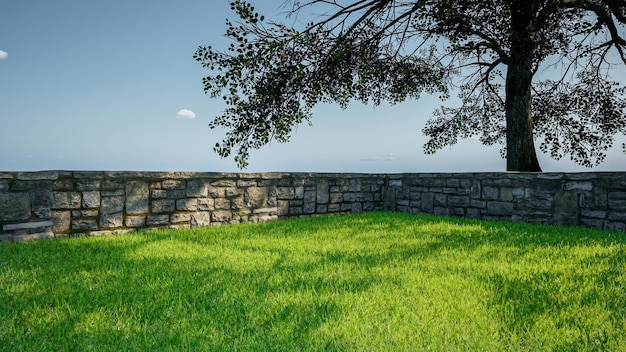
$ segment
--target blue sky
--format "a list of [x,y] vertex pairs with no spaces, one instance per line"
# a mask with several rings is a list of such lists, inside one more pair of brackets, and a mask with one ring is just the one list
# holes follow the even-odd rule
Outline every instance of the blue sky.
[[[203,94],[201,79],[208,73],[191,58],[198,45],[227,46],[224,36],[226,17],[233,18],[227,0],[120,0],[98,1],[74,0],[0,0],[0,170],[24,171],[58,169],[88,170],[203,171],[238,171],[232,158],[222,159],[211,151],[214,144],[222,139],[223,131],[209,130],[208,122],[223,110],[224,104]],[[252,154],[248,171],[387,172],[429,172],[504,171],[506,162],[500,158],[498,147],[486,147],[474,140],[465,141],[432,155],[424,155],[422,147],[426,140],[421,131],[432,111],[443,103],[425,96],[419,100],[392,106],[375,107],[352,104],[347,111],[331,105],[319,106],[314,110],[313,127],[301,125],[288,144],[274,143]],[[610,152],[606,162],[592,171],[626,170],[626,155],[616,148]],[[568,160],[557,162],[542,154],[540,161],[545,171],[589,171]],[[269,16],[279,14],[282,0],[264,2],[263,12]]]

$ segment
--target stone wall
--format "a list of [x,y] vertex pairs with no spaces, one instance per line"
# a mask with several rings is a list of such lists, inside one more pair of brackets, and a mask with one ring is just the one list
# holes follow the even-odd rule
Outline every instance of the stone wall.
[[384,210],[551,224],[578,225],[626,231],[626,173],[550,173],[542,174],[520,173],[404,174],[326,174],[304,173],[235,173],[45,171],[41,172],[0,172],[0,241],[37,239],[68,236],[113,234],[153,228],[182,228],[274,220],[283,218],[364,212]]

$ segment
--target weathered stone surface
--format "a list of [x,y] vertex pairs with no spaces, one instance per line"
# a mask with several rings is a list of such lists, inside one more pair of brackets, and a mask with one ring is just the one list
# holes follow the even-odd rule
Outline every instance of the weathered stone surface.
[[218,180],[211,182],[211,187],[233,188],[236,188],[236,181],[230,180]]
[[211,213],[209,212],[195,212],[190,215],[191,226],[194,227],[199,227],[210,226],[211,224]]
[[144,214],[149,212],[149,195],[150,197],[149,185],[147,182],[139,181],[131,181],[126,184],[125,191],[126,197],[125,201],[126,213],[133,215],[140,214]]
[[81,206],[81,201],[82,197],[80,192],[52,192],[52,209],[79,209]]
[[189,222],[191,218],[191,214],[187,213],[179,213],[175,214],[172,214],[170,218],[170,223],[174,224],[186,222]]
[[98,224],[96,220],[94,219],[78,219],[76,220],[72,220],[71,223],[71,229],[75,231],[86,230],[93,230],[98,229]]
[[57,180],[59,176],[58,172],[54,171],[40,171],[36,172],[21,172],[17,173],[17,175],[16,179],[21,180],[31,181],[42,180]]
[[214,202],[215,209],[220,210],[229,210],[231,206],[230,200],[221,198],[219,199],[215,199]]
[[468,207],[470,204],[470,198],[467,196],[455,196],[451,195],[449,196],[448,197],[448,205],[451,207]]
[[210,183],[209,181],[200,179],[196,179],[187,181],[187,185],[186,196],[189,197],[208,197],[208,191]]
[[100,193],[96,191],[91,191],[89,192],[83,192],[82,195],[82,206],[85,208],[99,208],[100,206]]
[[71,222],[71,211],[51,211],[51,218],[53,223],[52,228],[53,233],[61,233],[66,232],[70,230]]
[[189,211],[194,211],[198,210],[198,199],[196,198],[192,198],[190,199],[181,199],[176,201],[176,210]]
[[137,228],[145,226],[147,217],[143,215],[137,215],[133,216],[127,216],[125,220],[125,223],[126,227],[135,228]]
[[591,182],[581,182],[571,181],[573,182],[569,182],[565,183],[565,187],[564,187],[566,191],[592,191],[593,189],[593,183]]
[[276,174],[264,179],[263,174],[246,174],[138,172],[58,172],[57,180],[50,180],[40,174],[0,172],[0,239],[10,240],[22,234],[40,232],[41,228],[21,228],[33,223],[51,221],[51,230],[56,234],[75,235],[123,231],[146,227],[181,227],[218,225],[242,222],[271,220],[277,218],[317,216],[328,213],[338,214],[385,209],[413,213],[424,213],[552,224],[570,224],[619,229],[626,226],[626,173],[542,174],[522,173],[427,174],[378,175],[356,174],[316,174],[310,173]]
[[487,205],[487,214],[490,215],[504,215],[504,216],[513,214],[513,203],[509,202],[504,202],[494,201],[492,202],[488,202]]
[[185,182],[181,180],[168,179],[161,182],[161,185],[162,189],[171,190],[177,189],[182,190],[186,189],[185,188]]
[[249,208],[258,208],[267,206],[267,201],[268,197],[267,190],[265,187],[250,187],[245,190],[244,197],[245,206]]
[[554,214],[554,224],[571,225],[578,225],[579,221],[578,204],[578,198],[577,194],[570,192],[560,192],[555,195],[553,208]]
[[166,225],[169,224],[169,220],[170,216],[168,215],[151,215],[147,217],[147,221],[146,222],[148,226]]
[[216,211],[211,213],[211,221],[214,222],[226,222],[231,220],[232,219],[232,215],[231,211]]
[[119,213],[115,214],[101,214],[100,221],[100,228],[114,228],[123,227],[123,215],[122,213]]
[[277,190],[276,194],[276,198],[279,199],[285,200],[286,199],[294,199],[295,197],[295,189],[292,187],[279,187],[275,190]]
[[6,194],[0,194],[0,221],[20,221],[28,219],[30,216],[31,211],[30,204],[30,197],[28,193],[10,193]]
[[53,222],[51,221],[39,221],[35,222],[29,222],[14,224],[8,224],[3,226],[3,230],[6,231],[25,230],[32,229],[45,228],[49,228],[53,226]]
[[101,205],[100,207],[101,213],[105,214],[122,213],[124,206],[124,197],[120,196],[116,196],[112,197],[101,197]]
[[499,190],[497,187],[487,186],[483,186],[482,189],[482,199],[487,200],[498,200],[499,198]]
[[152,200],[151,209],[152,213],[162,213],[173,212],[175,209],[175,200],[171,199],[159,199],[157,200]]
[[513,199],[513,189],[509,187],[501,187],[500,190],[499,200],[502,201],[512,201]]
[[208,198],[200,198],[198,199],[197,200],[197,210],[201,211],[214,210],[215,208],[215,204],[214,199]]
[[96,209],[91,209],[93,210],[73,210],[72,209],[71,214],[73,218],[83,218],[94,217],[98,217],[99,213],[100,212]]
[[304,200],[303,209],[304,213],[310,214],[315,212],[316,200],[316,192],[314,191],[305,191],[304,196]]
[[82,180],[76,182],[76,190],[81,191],[95,191],[100,189],[101,184],[101,180]]

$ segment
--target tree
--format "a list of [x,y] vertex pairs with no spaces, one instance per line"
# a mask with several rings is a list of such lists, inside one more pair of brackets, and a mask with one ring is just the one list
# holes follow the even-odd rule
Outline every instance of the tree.
[[274,140],[286,142],[297,125],[311,119],[311,107],[320,102],[333,102],[345,107],[352,100],[379,104],[383,101],[398,103],[427,92],[447,99],[453,90],[458,90],[461,106],[455,108],[443,107],[435,111],[423,131],[430,138],[424,147],[427,153],[432,153],[463,138],[478,136],[485,145],[502,144],[508,171],[541,171],[536,155],[534,141],[541,140],[540,149],[558,159],[568,154],[576,163],[590,167],[601,162],[618,134],[626,134],[626,106],[625,89],[609,78],[614,65],[626,63],[626,43],[623,32],[626,21],[626,1],[620,0],[329,0],[285,1],[286,15],[295,23],[305,13],[322,13],[300,29],[279,22],[267,21],[246,0],[234,0],[229,3],[239,18],[238,22],[227,21],[226,35],[233,41],[225,52],[201,45],[193,57],[214,73],[203,80],[205,92],[226,101],[228,108],[211,122],[210,127],[225,127],[228,131],[225,139],[214,150],[224,158],[237,149],[236,161],[240,167],[246,167],[250,148],[258,148]]

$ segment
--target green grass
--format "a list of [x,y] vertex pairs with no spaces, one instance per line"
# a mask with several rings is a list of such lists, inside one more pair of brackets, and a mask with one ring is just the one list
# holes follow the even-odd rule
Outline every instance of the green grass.
[[151,232],[116,236],[66,239],[25,243],[0,243],[0,351],[176,351],[180,350],[303,351],[416,351],[613,351],[626,350],[626,234],[587,229],[486,222],[391,213],[352,215],[200,229]]

